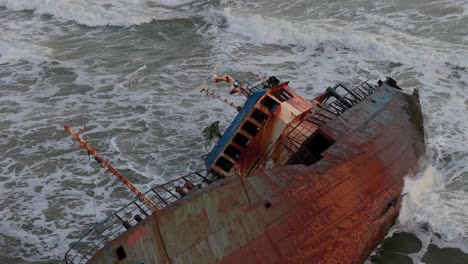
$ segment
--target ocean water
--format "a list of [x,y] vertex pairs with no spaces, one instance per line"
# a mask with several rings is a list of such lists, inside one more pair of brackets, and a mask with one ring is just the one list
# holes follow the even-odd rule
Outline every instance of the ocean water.
[[[86,126],[83,136],[142,190],[203,166],[201,156],[207,153],[201,131],[217,119],[224,130],[237,111],[220,102],[202,95],[197,88],[219,60],[226,61],[217,71],[252,80],[257,75],[275,75],[281,80],[291,80],[291,84],[301,95],[311,98],[333,83],[342,82],[351,86],[368,79],[373,82],[391,75],[408,92],[419,88],[424,117],[427,148],[426,168],[419,173],[417,179],[406,179],[404,204],[397,223],[366,263],[468,263],[468,0],[431,1],[427,0],[347,1],[281,1],[101,0],[0,0],[0,263],[60,263],[70,243],[79,238],[82,232],[131,200],[132,196],[112,178],[97,167],[63,130],[62,126],[71,120],[74,129]],[[242,97],[233,97],[233,102],[242,103]],[[227,96],[227,91],[219,87],[219,92]]]

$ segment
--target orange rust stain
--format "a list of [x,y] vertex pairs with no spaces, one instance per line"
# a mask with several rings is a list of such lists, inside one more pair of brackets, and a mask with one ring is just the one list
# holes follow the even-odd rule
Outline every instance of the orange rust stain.
[[131,234],[128,239],[127,242],[128,245],[131,246],[132,246],[137,243],[146,232],[146,227],[142,226],[144,227],[142,227],[136,231],[132,233]]

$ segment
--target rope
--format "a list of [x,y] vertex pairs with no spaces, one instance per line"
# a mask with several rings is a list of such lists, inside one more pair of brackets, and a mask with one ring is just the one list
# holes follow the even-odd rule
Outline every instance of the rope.
[[98,223],[97,218],[96,202],[95,199],[95,188],[94,175],[90,173],[92,172],[90,171],[91,167],[91,162],[89,159],[88,168],[88,174],[91,174],[92,190],[93,201],[93,205],[95,218],[95,224],[97,224]]
[[[120,207],[124,207],[125,204],[123,203],[121,197],[120,199],[120,195],[122,192],[121,190],[118,194],[117,192],[117,199],[119,200],[120,206]],[[115,184],[115,181],[112,180],[115,178],[110,176],[109,179],[111,183],[113,190],[114,192],[116,188]],[[107,176],[108,176],[108,173],[107,172],[103,173]],[[127,194],[128,194],[128,192],[124,192]]]
[[261,77],[261,75],[248,66],[244,64],[231,55],[225,51],[224,50],[220,50],[221,52],[245,68],[250,72],[257,76],[257,77]]

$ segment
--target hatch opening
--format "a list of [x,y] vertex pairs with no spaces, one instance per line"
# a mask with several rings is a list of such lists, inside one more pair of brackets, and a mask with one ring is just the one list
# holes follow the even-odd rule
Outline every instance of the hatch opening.
[[313,164],[317,162],[323,158],[322,152],[323,153],[336,142],[330,138],[319,131],[309,138],[303,146],[291,157],[287,163],[291,165],[294,164],[303,164],[308,166]]

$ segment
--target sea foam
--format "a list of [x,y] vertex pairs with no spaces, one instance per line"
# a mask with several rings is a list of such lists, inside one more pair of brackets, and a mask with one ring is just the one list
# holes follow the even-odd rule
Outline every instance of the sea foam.
[[259,14],[250,14],[227,7],[222,10],[228,25],[228,31],[244,38],[248,41],[260,44],[274,44],[310,46],[315,47],[323,43],[331,43],[339,47],[350,48],[373,59],[417,64],[449,63],[462,67],[468,67],[468,59],[466,47],[456,47],[431,40],[418,38],[399,32],[392,31],[388,35],[363,32],[342,25],[336,26],[328,20],[296,20],[286,17],[280,18],[263,16]]
[[51,53],[52,49],[35,45],[22,43],[14,42],[13,43],[0,40],[0,64],[9,63],[14,63],[23,60],[33,62],[40,62],[49,61],[48,57]]
[[31,10],[37,14],[48,14],[65,21],[73,21],[79,24],[93,27],[100,26],[118,26],[125,27],[147,23],[153,20],[159,20],[175,18],[180,16],[179,12],[173,10],[172,7],[189,3],[189,1],[180,0],[175,2],[163,1],[158,2],[139,0],[106,0],[102,1],[82,0],[69,1],[55,0],[50,0],[46,1],[40,0],[0,0],[0,4],[12,10],[20,11],[21,10]]
[[468,247],[465,242],[468,241],[468,213],[465,208],[468,208],[468,202],[463,191],[451,190],[446,188],[442,177],[436,169],[432,166],[428,165],[420,174],[415,177],[409,177],[405,178],[405,186],[403,192],[405,195],[396,228],[405,231],[416,233],[422,242],[431,240],[430,242],[434,243],[441,247],[456,247],[468,254]]

